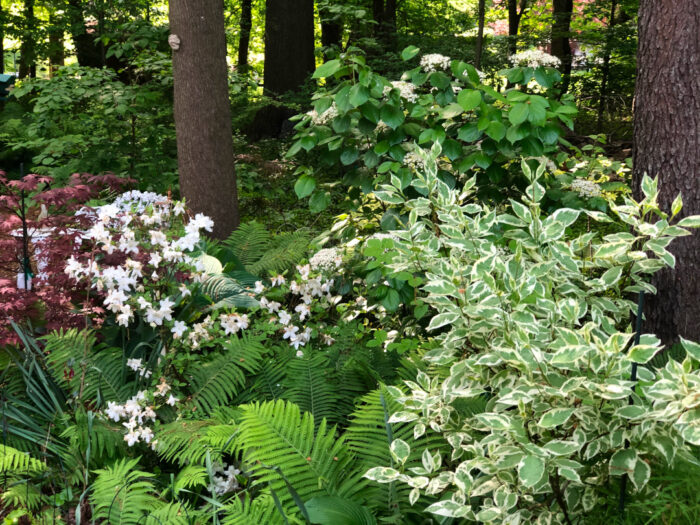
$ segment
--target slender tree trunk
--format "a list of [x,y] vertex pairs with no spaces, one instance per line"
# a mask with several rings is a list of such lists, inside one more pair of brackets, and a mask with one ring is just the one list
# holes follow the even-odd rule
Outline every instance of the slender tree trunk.
[[252,28],[252,0],[242,0],[241,7],[240,32],[237,63],[237,71],[241,74],[247,73],[249,65],[248,61],[248,57],[250,40],[250,36]]
[[34,14],[34,0],[25,0],[24,5],[24,27],[20,49],[20,53],[19,78],[32,77],[36,77],[36,62],[35,39],[33,31],[36,25],[36,20]]
[[265,39],[265,53],[264,82],[265,88],[268,92],[279,95],[299,88],[315,69],[314,44],[314,9],[313,0],[267,0]]
[[[87,67],[103,67],[102,54],[100,48],[96,45],[95,38],[95,33],[88,33],[88,29],[85,22],[85,17],[81,0],[68,0],[67,13],[70,23],[70,30],[74,46],[77,59],[80,66]],[[94,31],[95,27],[90,29]]]
[[213,235],[217,238],[224,238],[239,225],[238,205],[228,84],[223,0],[170,0],[169,18],[171,35],[168,40],[173,50],[174,109],[177,143],[180,190],[188,205],[194,212],[203,213],[211,217],[215,223]]
[[396,48],[397,36],[397,0],[386,0],[384,11],[384,36],[388,49],[393,50]]
[[5,69],[4,58],[4,14],[2,8],[2,4],[0,0],[0,74],[4,74]]
[[519,27],[521,19],[527,7],[527,0],[508,0],[508,6],[509,41],[508,44],[509,54],[512,55],[516,54],[517,50],[517,39],[519,31]]
[[[680,216],[700,214],[700,81],[700,38],[700,0],[641,0],[639,8],[639,44],[637,58],[638,65],[634,109],[634,193],[639,199],[642,174],[659,177],[660,190],[659,203],[663,209],[670,211],[672,200],[682,191],[684,206]],[[700,233],[696,230],[693,235],[679,238],[669,248],[676,258],[676,269],[658,272],[652,281],[659,292],[646,301],[644,330],[656,334],[666,345],[675,342],[679,335],[691,340],[700,341]]]
[[612,35],[616,22],[616,16],[617,0],[611,0],[611,6],[608,26],[606,31],[605,52],[603,60],[602,71],[601,85],[600,89],[597,116],[597,132],[600,133],[602,129],[604,114],[606,106],[607,93],[607,89],[610,73],[611,49]]
[[485,4],[486,0],[479,0],[478,7],[478,30],[476,43],[475,56],[475,64],[474,64],[477,69],[481,69],[481,63],[483,51],[484,32],[485,18]]
[[50,76],[53,76],[55,72],[59,67],[64,65],[65,55],[63,36],[64,38],[63,28],[57,19],[56,14],[51,14],[49,18],[49,72]]
[[571,20],[573,11],[573,0],[553,0],[553,20],[551,38],[551,53],[561,61],[562,83],[562,94],[568,90],[572,66],[572,55],[569,37]]

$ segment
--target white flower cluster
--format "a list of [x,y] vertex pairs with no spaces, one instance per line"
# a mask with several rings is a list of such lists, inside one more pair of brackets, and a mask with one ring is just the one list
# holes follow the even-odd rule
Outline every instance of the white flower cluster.
[[440,54],[435,53],[433,54],[427,54],[422,56],[420,62],[420,66],[427,72],[432,72],[440,70],[449,70],[451,63],[451,58]]
[[[289,290],[293,295],[298,296],[299,300],[291,313],[284,309],[279,302],[268,300],[265,296],[259,299],[260,306],[273,316],[270,321],[279,323],[283,331],[283,339],[288,340],[290,345],[296,349],[298,357],[303,357],[304,353],[298,348],[305,346],[311,339],[313,334],[311,328],[307,326],[300,328],[302,324],[311,314],[311,306],[315,299],[322,300],[329,305],[336,305],[342,297],[332,295],[331,291],[334,283],[333,279],[327,280],[317,277],[310,277],[311,264],[297,267],[301,280],[292,280],[289,284]],[[281,274],[271,279],[271,287],[283,286],[287,281]],[[323,335],[323,342],[329,346],[333,344],[334,339],[327,335]],[[265,290],[261,283],[256,283],[256,291],[263,294]]]
[[168,198],[166,196],[152,192],[145,192],[137,190],[132,190],[118,195],[111,204],[123,211],[135,211],[142,214],[147,208],[151,207],[155,208],[168,206]]
[[[123,404],[110,401],[105,412],[106,416],[116,422],[125,420],[122,424],[128,431],[123,438],[127,442],[128,446],[132,446],[140,441],[147,443],[151,442],[154,436],[153,430],[149,427],[144,425],[149,421],[154,422],[156,418],[154,406],[147,403],[147,396],[145,391],[141,391]],[[171,388],[164,381],[162,381],[153,396],[165,397]],[[171,393],[165,402],[173,407],[179,401]]]
[[515,54],[509,57],[509,59],[513,65],[520,66],[525,66],[533,68],[542,67],[551,67],[555,68],[561,66],[561,61],[556,57],[537,49],[531,49]]
[[416,102],[418,98],[418,95],[415,91],[415,87],[413,83],[400,80],[401,81],[392,81],[390,86],[385,86],[383,92],[385,96],[389,93],[394,89],[398,90],[402,98],[410,102]]
[[239,484],[236,476],[240,474],[240,470],[235,468],[234,465],[230,465],[215,463],[213,467],[214,474],[213,479],[213,483],[210,487],[210,491],[218,495],[223,495],[239,488]]
[[403,160],[403,164],[407,167],[412,171],[417,172],[424,170],[425,164],[423,157],[415,151],[410,151],[405,154]]
[[[158,283],[166,270],[161,266],[163,262],[191,273],[195,279],[201,279],[201,262],[185,254],[194,250],[200,239],[200,230],[212,231],[214,221],[199,213],[185,225],[185,236],[168,240],[167,230],[171,228],[171,216],[180,214],[178,203],[166,203],[158,208],[148,207],[142,213],[135,210],[124,210],[112,204],[97,209],[97,218],[92,228],[85,233],[83,238],[92,240],[100,249],[108,254],[119,252],[127,257],[121,266],[100,266],[94,259],[85,265],[73,257],[67,261],[65,272],[72,278],[77,280],[88,279],[91,283],[91,287],[100,292],[107,292],[103,303],[107,309],[116,314],[116,322],[125,327],[133,320],[136,312],[140,312],[149,324],[154,327],[172,321],[173,308],[178,302],[169,297],[136,296],[146,291],[147,277]],[[131,258],[147,251],[149,258],[146,264]],[[172,329],[180,337],[186,329],[181,323]],[[184,297],[190,293],[185,284],[180,286],[180,295]],[[133,224],[142,228],[131,228]]]
[[337,248],[326,248],[320,250],[309,259],[309,265],[312,270],[325,271],[334,270],[339,268],[343,261],[340,252]]
[[239,331],[247,329],[249,324],[249,320],[247,315],[240,315],[236,313],[224,314],[219,317],[220,326],[224,331],[225,335],[230,335],[238,333]]
[[339,114],[338,109],[334,102],[330,107],[322,113],[318,114],[316,110],[312,110],[307,113],[311,118],[313,125],[327,125],[331,123]]
[[126,367],[130,368],[136,372],[142,377],[149,378],[151,375],[151,371],[146,368],[142,363],[142,359],[138,358],[132,358],[127,360]]
[[602,193],[599,186],[595,183],[586,179],[575,178],[571,183],[570,188],[571,190],[576,192],[582,197],[589,198],[594,197],[598,197],[602,195]]
[[380,120],[377,124],[375,131],[379,134],[384,133],[391,131],[391,130],[390,126],[385,123],[386,122]]

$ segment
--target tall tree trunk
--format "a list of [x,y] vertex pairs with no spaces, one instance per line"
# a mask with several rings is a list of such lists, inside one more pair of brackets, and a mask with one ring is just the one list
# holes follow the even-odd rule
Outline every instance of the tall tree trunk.
[[[70,23],[70,30],[74,46],[77,59],[80,66],[87,67],[101,67],[105,64],[102,59],[102,53],[96,42],[95,33],[88,33],[83,8],[83,4],[81,0],[68,0],[67,13]],[[94,27],[89,30],[95,31]]]
[[[666,210],[670,210],[673,199],[682,191],[684,204],[681,216],[700,214],[700,82],[700,62],[696,57],[700,56],[700,0],[640,0],[638,26],[639,44],[637,58],[638,65],[634,109],[634,194],[639,198],[642,175],[658,176],[660,189],[659,204]],[[665,344],[672,344],[680,336],[696,341],[700,341],[700,233],[695,231],[693,235],[679,238],[669,248],[676,258],[676,269],[659,272],[652,280],[658,291],[656,296],[647,298],[644,331],[655,333]]]
[[597,132],[600,133],[602,129],[605,107],[606,109],[607,89],[610,73],[611,50],[612,36],[613,31],[616,24],[616,16],[617,0],[611,0],[611,4],[608,27],[606,31],[605,52],[603,59],[601,84],[600,88],[597,112]]
[[267,0],[266,7],[264,86],[268,92],[279,95],[299,88],[315,68],[314,45],[314,9],[313,0]]
[[63,40],[64,34],[63,28],[54,12],[49,17],[49,47],[48,51],[49,57],[49,73],[51,77],[59,67],[64,65],[65,55],[64,44]]
[[241,7],[240,32],[239,41],[237,63],[237,71],[241,74],[247,73],[249,65],[248,60],[250,37],[252,26],[252,0],[242,0]]
[[572,55],[569,37],[573,8],[573,0],[553,0],[553,20],[551,36],[551,53],[561,61],[562,81],[562,94],[568,90],[572,66]]
[[485,0],[479,0],[478,7],[478,30],[476,43],[475,56],[475,64],[474,64],[477,69],[481,69],[481,63],[483,51],[484,32],[485,18]]
[[384,37],[389,50],[393,50],[396,48],[397,36],[397,0],[386,0],[384,10]]
[[517,50],[517,39],[519,31],[520,21],[527,7],[528,0],[508,0],[508,14],[509,36],[509,40],[508,44],[509,54],[512,55],[516,54]]
[[4,58],[4,26],[5,22],[4,17],[4,13],[2,9],[2,4],[0,0],[0,74],[4,74],[5,69]]
[[174,109],[177,143],[180,190],[188,205],[195,212],[205,213],[215,221],[213,236],[217,238],[225,238],[239,225],[239,219],[228,82],[223,0],[170,0],[169,18],[171,35],[169,41],[173,51]]
[[36,20],[34,14],[34,0],[24,0],[24,13],[22,41],[20,47],[20,51],[19,78],[32,77],[36,77],[36,57],[35,38],[33,31],[36,26]]

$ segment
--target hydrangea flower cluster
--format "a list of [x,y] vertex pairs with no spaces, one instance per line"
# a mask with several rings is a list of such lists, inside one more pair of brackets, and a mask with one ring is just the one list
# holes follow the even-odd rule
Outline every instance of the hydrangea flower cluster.
[[601,188],[595,183],[591,181],[586,179],[577,178],[572,181],[570,185],[570,189],[578,193],[580,197],[589,198],[602,196]]
[[312,270],[325,271],[330,271],[338,269],[342,264],[343,260],[340,251],[336,248],[326,248],[320,250],[309,259],[309,265]]
[[327,110],[320,114],[314,109],[308,112],[307,115],[309,115],[314,125],[328,125],[340,114],[337,107],[334,102]]
[[524,66],[533,68],[544,67],[551,67],[556,68],[561,65],[561,61],[556,57],[537,49],[531,49],[515,54],[509,57],[510,62],[514,65],[519,66]]
[[[161,290],[163,281],[169,287],[176,272],[196,280],[202,278],[202,266],[200,261],[186,254],[193,251],[200,239],[201,230],[212,231],[213,221],[200,213],[184,225],[184,236],[172,237],[172,233],[185,213],[184,203],[174,203],[161,195],[161,200],[150,202],[141,212],[137,203],[133,209],[125,210],[121,207],[129,199],[122,199],[120,205],[109,204],[95,210],[97,216],[94,225],[83,235],[83,239],[94,242],[95,248],[107,256],[120,256],[120,264],[103,264],[97,254],[87,263],[82,263],[72,256],[67,262],[65,271],[72,279],[89,281],[92,288],[104,294],[103,305],[115,314],[117,323],[127,327],[138,311],[152,327],[168,325],[173,321],[172,314],[179,301],[190,293],[184,282],[175,290]],[[172,327],[173,333],[184,334],[185,327],[180,323]],[[166,275],[172,279],[161,280]],[[173,293],[172,297],[164,292]]]
[[410,151],[405,154],[403,160],[403,164],[412,171],[415,172],[422,171],[424,168],[424,160],[422,156],[418,152],[414,151]]
[[440,70],[449,70],[451,63],[451,58],[440,54],[435,53],[433,54],[427,54],[422,56],[420,60],[420,66],[427,72],[434,72]]
[[383,92],[384,95],[386,95],[394,89],[398,90],[401,97],[409,102],[416,102],[418,98],[418,95],[415,91],[415,86],[410,82],[400,80],[398,81],[392,81],[390,86],[385,86]]

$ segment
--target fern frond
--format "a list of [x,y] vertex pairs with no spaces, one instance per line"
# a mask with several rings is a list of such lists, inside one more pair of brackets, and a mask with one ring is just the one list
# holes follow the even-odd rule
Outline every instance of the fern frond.
[[225,346],[227,353],[218,356],[198,369],[192,371],[192,392],[188,404],[206,414],[210,414],[217,406],[225,404],[239,392],[245,383],[247,376],[255,374],[259,369],[262,354],[264,350],[259,341],[243,336],[239,338],[233,337]]
[[252,273],[258,275],[273,273],[278,273],[291,268],[304,258],[308,249],[309,235],[305,232],[296,231],[298,232],[284,233],[275,236],[270,245],[269,249],[264,253],[252,264],[246,265],[246,269]]
[[200,487],[206,487],[209,483],[209,476],[205,467],[198,465],[187,465],[178,474],[174,481],[174,490],[177,495],[182,489],[190,489]]
[[190,464],[202,464],[208,451],[211,455],[212,461],[222,461],[221,453],[207,441],[207,435],[212,424],[212,420],[198,420],[194,421],[178,420],[162,426],[156,435],[157,442],[156,451],[160,457],[169,462],[174,462],[184,466]]
[[227,505],[224,510],[225,516],[222,522],[225,525],[250,525],[254,524],[263,525],[282,525],[285,523],[283,518],[276,507],[273,498],[269,495],[263,495],[252,500],[248,497],[239,499],[234,499],[231,504]]
[[224,274],[216,274],[208,276],[202,284],[201,291],[212,300],[214,304],[209,309],[214,310],[228,308],[252,308],[259,305],[258,301],[250,295],[250,291],[244,287],[240,281],[230,275]]
[[155,475],[134,469],[138,463],[138,458],[130,460],[124,459],[115,463],[109,467],[96,471],[97,476],[93,483],[90,499],[94,507],[94,518],[103,519],[113,525],[122,525],[143,523],[145,518],[153,512],[160,506],[160,501],[156,498],[152,480]]
[[271,235],[262,224],[253,221],[245,224],[241,224],[222,244],[230,249],[247,269],[262,256],[270,248]]
[[0,445],[0,474],[4,474],[32,475],[42,472],[47,468],[41,461],[30,456],[29,454],[5,445]]
[[265,360],[256,376],[249,381],[249,385],[236,397],[237,404],[243,404],[255,401],[267,401],[279,399],[283,395],[285,388],[282,386],[289,371],[287,364],[292,360],[296,358],[288,345],[284,347],[273,347],[271,350],[274,357]]
[[324,417],[328,422],[335,422],[337,415],[337,405],[338,401],[337,386],[330,381],[328,358],[320,353],[311,357],[291,360],[287,365],[287,375],[284,385],[286,389],[283,397],[293,402],[304,412],[311,412],[318,426]]
[[201,523],[202,515],[198,512],[179,502],[165,504],[149,514],[140,522],[146,525],[189,525],[193,523]]
[[45,497],[41,493],[40,487],[26,480],[22,480],[6,485],[0,496],[0,507],[26,509],[30,511],[35,511],[39,509],[45,501]]
[[[304,501],[316,495],[327,494],[347,495],[357,484],[349,469],[351,458],[342,439],[336,439],[334,428],[329,429],[323,420],[318,426],[318,430],[314,433],[314,417],[308,413],[301,414],[299,408],[290,402],[280,400],[272,402],[257,403],[241,407],[242,413],[239,425],[239,431],[235,438],[235,448],[243,453],[243,458],[255,480],[255,484],[264,487],[268,485],[274,490],[285,508],[293,507],[293,499],[287,488],[287,481]],[[353,483],[342,483],[353,478]]]

